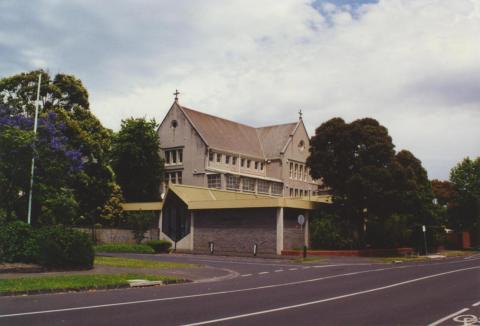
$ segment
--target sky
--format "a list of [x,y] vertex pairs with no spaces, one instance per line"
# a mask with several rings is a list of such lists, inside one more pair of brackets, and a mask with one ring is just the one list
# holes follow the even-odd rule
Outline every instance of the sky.
[[122,119],[132,117],[148,117],[161,121],[173,102],[175,88],[180,91],[180,105],[254,126],[260,126],[297,121],[300,108],[310,136],[320,124],[334,117],[341,117],[348,122],[365,117],[375,118],[388,129],[397,150],[408,149],[421,160],[430,178],[448,179],[450,169],[465,157],[480,157],[480,0],[338,0],[334,1],[312,0],[217,0],[187,1],[139,0],[135,1],[59,0],[0,0],[0,78],[39,68],[47,69],[51,74],[62,73],[72,74],[81,79],[89,92],[91,109],[106,127],[118,130]]

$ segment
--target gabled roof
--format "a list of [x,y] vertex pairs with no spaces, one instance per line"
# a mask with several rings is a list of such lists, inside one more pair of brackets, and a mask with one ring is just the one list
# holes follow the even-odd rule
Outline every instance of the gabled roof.
[[256,128],[259,138],[262,144],[263,151],[266,158],[272,158],[279,157],[288,140],[290,135],[294,132],[296,125],[297,127],[298,122],[290,123],[278,125]]
[[327,204],[331,203],[331,197],[327,195],[323,196],[316,196],[299,198],[281,197],[238,192],[216,189],[176,184],[171,184],[168,190],[165,201],[168,201],[168,192],[173,192],[185,203],[190,210],[213,209],[251,208],[272,207],[280,207],[304,209],[313,209],[317,208],[319,204]]
[[290,123],[257,128],[218,117],[188,108],[175,103],[184,114],[208,146],[214,149],[237,153],[257,158],[274,158],[278,157],[289,140],[289,136],[293,134],[299,122]]
[[220,150],[224,150],[228,152],[234,152],[254,157],[262,158],[264,155],[255,128],[242,124],[221,118],[197,111],[181,106],[179,106],[208,146]]

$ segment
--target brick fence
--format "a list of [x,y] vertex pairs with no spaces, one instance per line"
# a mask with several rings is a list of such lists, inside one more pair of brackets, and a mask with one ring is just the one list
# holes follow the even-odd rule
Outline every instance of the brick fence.
[[[396,248],[392,249],[373,249],[351,250],[307,250],[307,256],[346,256],[369,257],[374,257],[397,256],[407,256],[415,254],[417,252],[412,248]],[[282,255],[287,256],[301,256],[304,252],[301,250],[286,250],[282,251]]]

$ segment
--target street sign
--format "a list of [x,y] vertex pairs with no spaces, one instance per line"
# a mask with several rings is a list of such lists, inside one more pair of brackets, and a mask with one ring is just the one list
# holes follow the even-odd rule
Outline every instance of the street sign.
[[305,222],[305,218],[301,213],[299,216],[298,214],[297,222],[298,220],[298,224],[303,225]]
[[422,230],[425,234],[426,230],[426,226],[424,225],[422,225]]

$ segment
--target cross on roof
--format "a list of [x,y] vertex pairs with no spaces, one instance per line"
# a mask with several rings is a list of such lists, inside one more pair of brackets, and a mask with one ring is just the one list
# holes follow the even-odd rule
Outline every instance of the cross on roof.
[[299,118],[301,121],[303,114],[301,108],[298,113],[299,113]]
[[178,101],[178,96],[180,93],[178,90],[177,88],[173,94],[174,96],[175,94],[175,101]]

